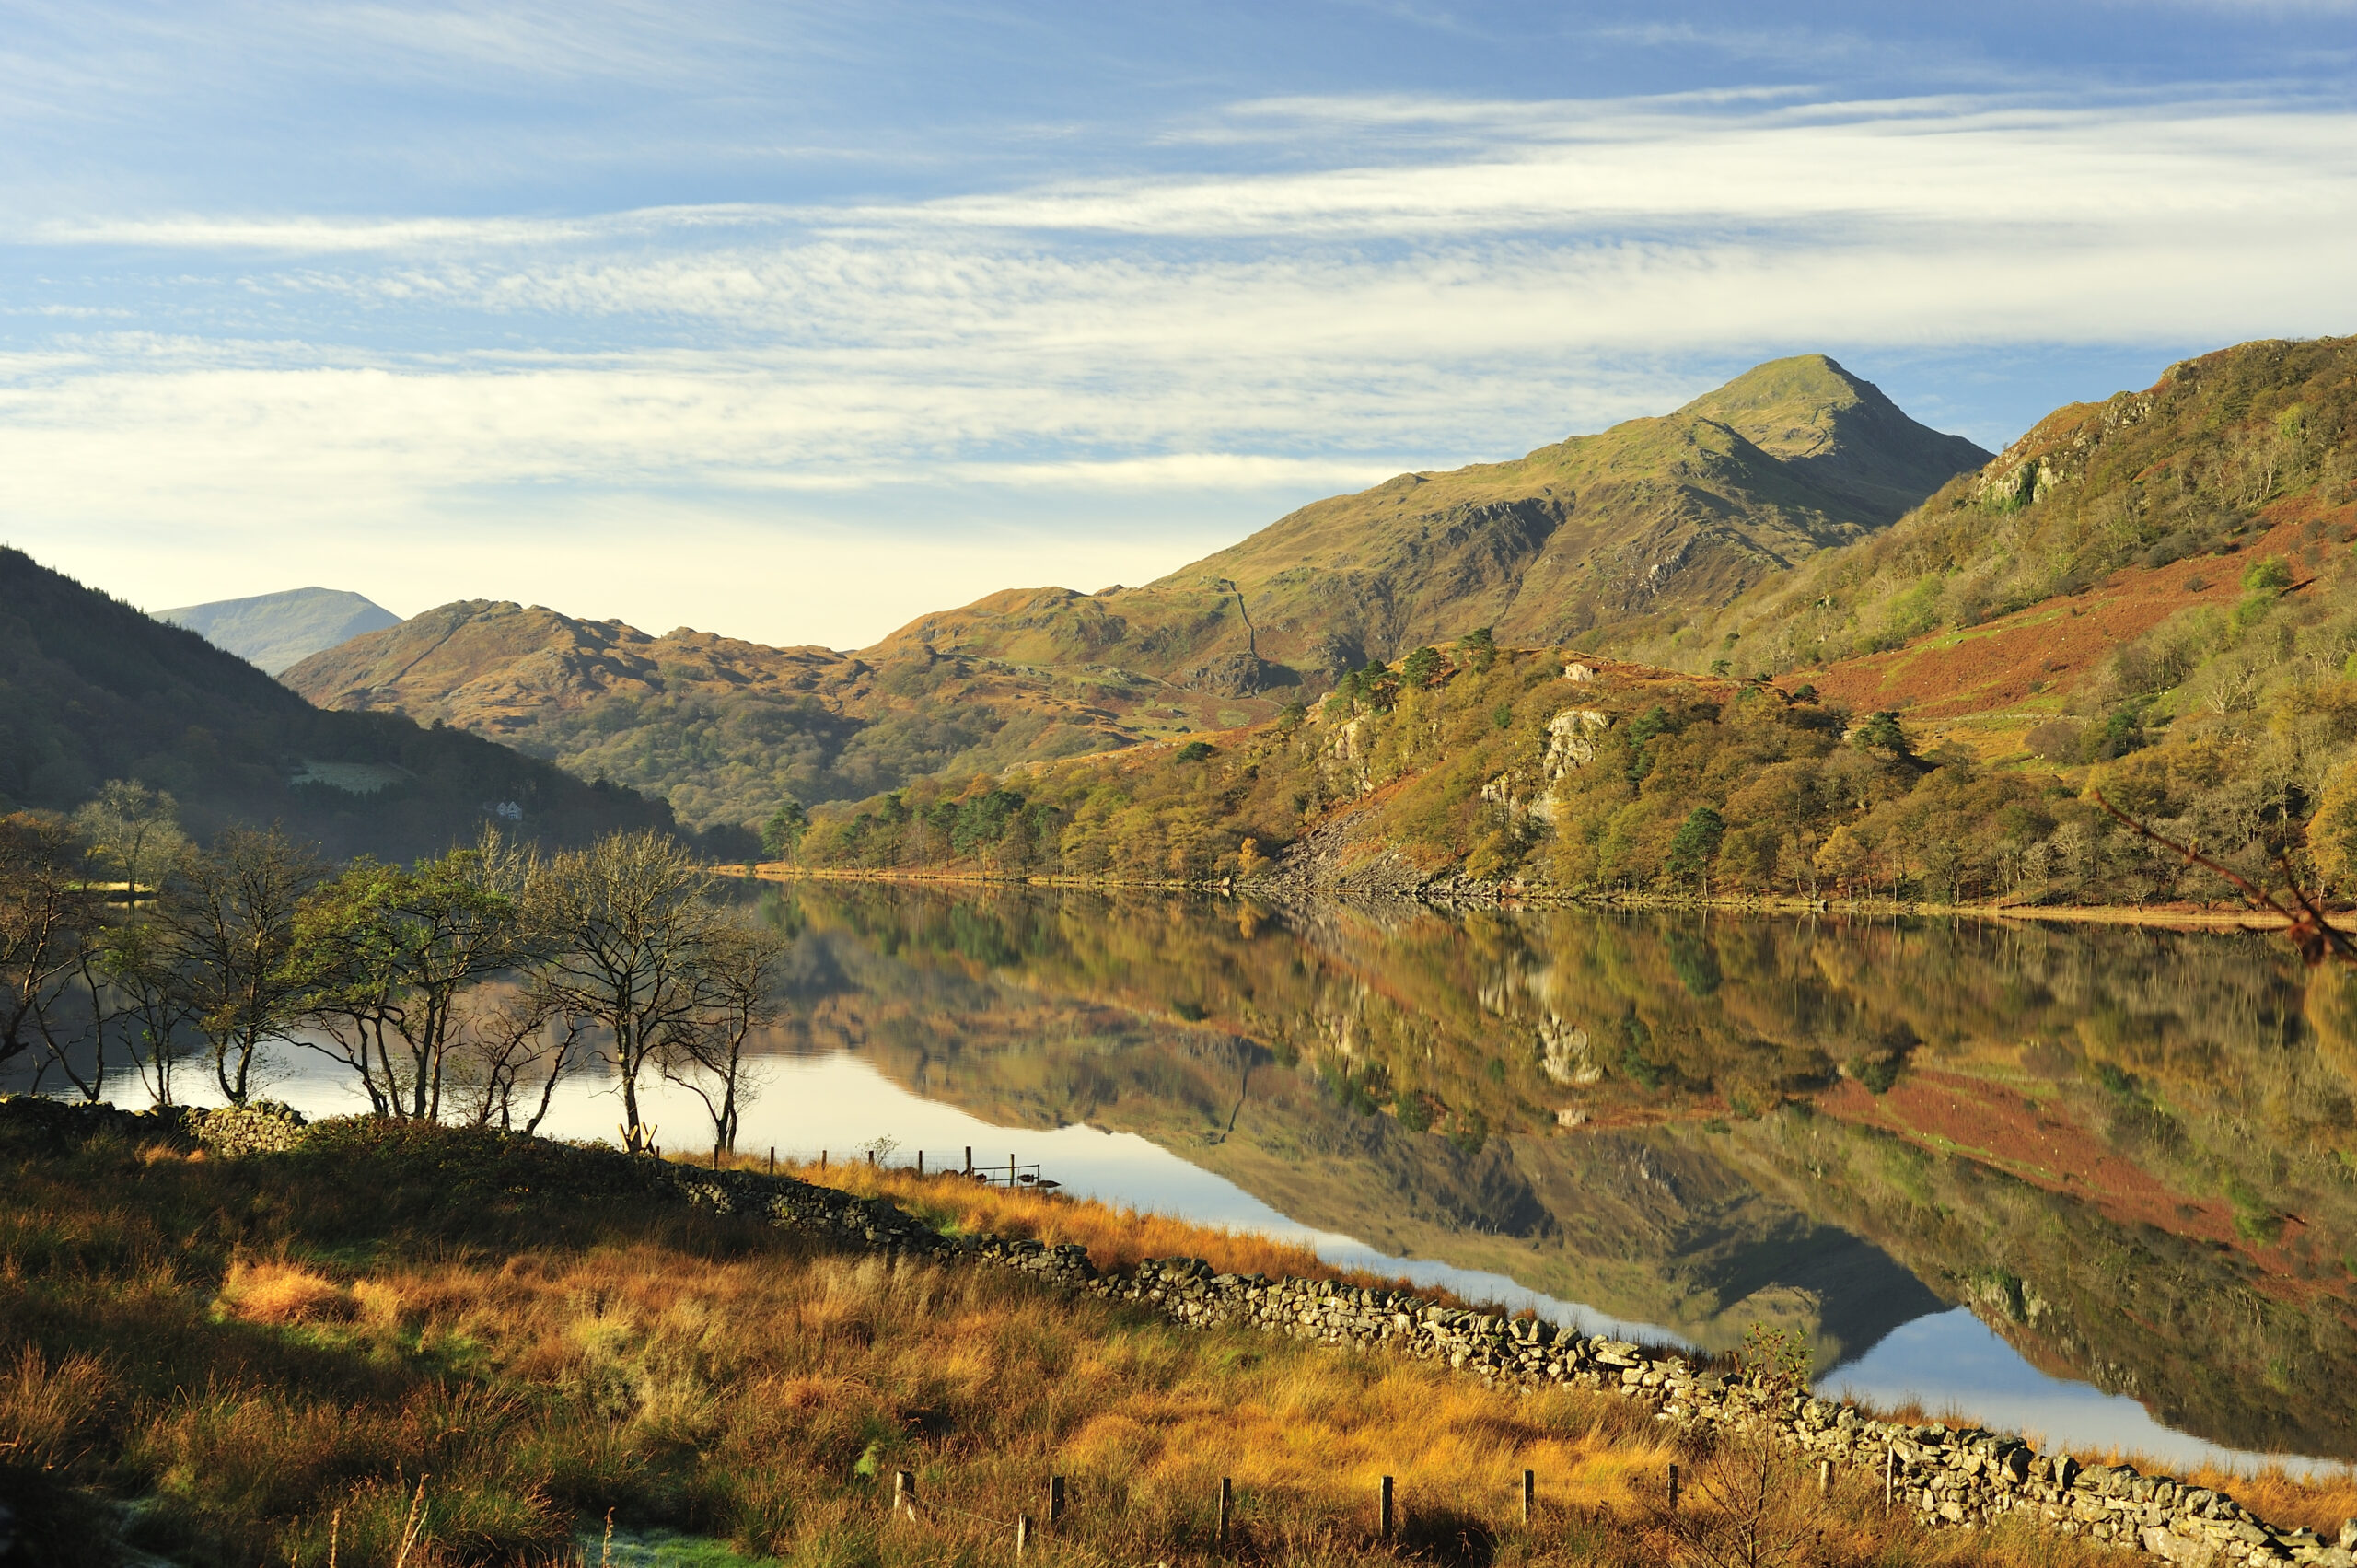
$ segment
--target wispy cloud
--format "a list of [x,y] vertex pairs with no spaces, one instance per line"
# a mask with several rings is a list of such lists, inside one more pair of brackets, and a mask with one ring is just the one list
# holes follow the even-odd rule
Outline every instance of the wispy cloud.
[[[718,529],[755,561],[786,563],[893,517],[956,518],[1009,544],[1029,576],[1139,576],[1301,500],[1406,468],[1494,458],[1684,401],[1707,362],[1812,347],[2213,342],[2348,329],[2344,258],[2357,250],[2357,116],[2338,104],[2266,104],[2221,90],[2072,104],[1945,96],[1853,103],[1773,88],[1545,104],[1389,95],[1253,99],[1187,123],[1242,134],[1314,125],[1339,139],[1325,164],[1045,180],[924,199],[709,203],[549,215],[151,212],[40,220],[0,240],[20,277],[11,309],[53,312],[52,334],[0,359],[0,501],[20,533],[82,550],[102,536],[129,571],[172,572],[255,529],[336,538],[432,598],[421,573],[467,570],[560,514]],[[703,587],[751,634],[863,642],[946,590],[934,577],[881,571],[795,597],[739,571]],[[135,277],[155,301],[138,332],[91,331],[126,291],[74,279]],[[375,541],[407,528],[445,552],[401,565]],[[496,54],[529,35],[460,31],[432,45]],[[1108,514],[1144,522],[1105,544]],[[1088,569],[1038,568],[1065,547]]]

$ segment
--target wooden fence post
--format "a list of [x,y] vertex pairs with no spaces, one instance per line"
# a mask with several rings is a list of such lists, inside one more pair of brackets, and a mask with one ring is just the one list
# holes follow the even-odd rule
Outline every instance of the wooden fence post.
[[1522,1475],[1521,1496],[1521,1521],[1526,1527],[1531,1524],[1535,1509],[1535,1469],[1525,1469]]
[[1065,1510],[1066,1499],[1066,1480],[1061,1476],[1050,1476],[1049,1482],[1046,1523],[1051,1529],[1060,1524]]
[[1679,1506],[1680,1488],[1679,1466],[1672,1462],[1667,1468],[1667,1494],[1668,1507],[1671,1512],[1676,1512]]
[[1026,1555],[1031,1543],[1033,1526],[1030,1515],[1018,1515],[1016,1525],[1016,1554],[1019,1559]]
[[1895,1446],[1887,1447],[1886,1454],[1884,1501],[1887,1514],[1894,1507],[1897,1482],[1898,1460]]
[[917,1152],[915,1167],[917,1176],[922,1179],[924,1173],[924,1157],[923,1153],[921,1149]]
[[769,1150],[768,1162],[768,1175],[774,1177],[776,1170],[776,1153],[774,1145],[771,1145]]
[[1818,1463],[1817,1477],[1820,1497],[1829,1498],[1832,1488],[1833,1464],[1829,1458],[1821,1458]]
[[1222,1477],[1219,1483],[1217,1504],[1216,1548],[1224,1553],[1228,1547],[1233,1501],[1232,1481],[1230,1478]]
[[904,1516],[911,1521],[916,1519],[916,1492],[913,1475],[906,1470],[896,1470],[894,1474],[894,1493],[892,1516],[896,1519]]
[[1380,1478],[1378,1506],[1378,1539],[1387,1541],[1393,1538],[1395,1523],[1394,1493],[1396,1484],[1392,1476],[1385,1475]]
[[972,1145],[967,1145],[964,1149],[964,1173],[969,1176],[972,1176],[973,1168]]

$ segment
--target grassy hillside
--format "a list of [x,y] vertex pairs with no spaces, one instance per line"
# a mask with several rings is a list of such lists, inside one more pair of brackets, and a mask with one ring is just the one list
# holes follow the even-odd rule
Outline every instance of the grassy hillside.
[[[1840,665],[1843,691],[1932,716],[2093,717],[2188,686],[2163,712],[2260,698],[2289,679],[2310,685],[2339,674],[2348,650],[2306,652],[2234,698],[2211,687],[2242,683],[2250,661],[2237,658],[2261,617],[2239,605],[2247,568],[2271,554],[2286,560],[2298,585],[2320,574],[2357,517],[2357,339],[2250,343],[2175,366],[2151,389],[2057,410],[1987,466],[1952,481],[1896,527],[1652,641],[1628,644],[1634,655],[1695,669],[1724,658],[1736,673],[1816,671]],[[2333,597],[2305,591],[2277,624],[2317,620],[2305,607]],[[2260,663],[2279,663],[2274,624],[2260,638]]]
[[365,633],[397,625],[401,619],[355,592],[311,587],[156,611],[156,618],[198,632],[211,642],[275,676],[308,656]]
[[279,823],[340,854],[366,850],[384,856],[434,854],[471,836],[493,806],[514,803],[522,831],[562,839],[584,838],[610,828],[668,823],[666,810],[626,791],[598,788],[486,740],[393,714],[322,713],[243,659],[38,564],[18,551],[0,549],[0,809],[73,809],[111,778],[134,778],[174,794],[190,828],[203,836],[225,822]]
[[1274,712],[1274,703],[1215,699],[1111,669],[1044,670],[915,650],[858,656],[813,647],[774,648],[682,628],[656,637],[617,621],[594,622],[510,603],[464,600],[307,659],[285,673],[286,684],[323,708],[396,713],[486,736],[586,778],[604,778],[663,797],[690,827],[761,823],[784,802],[856,798],[933,772],[965,778],[1022,761],[1101,750],[1149,738],[1244,722]]
[[1058,588],[1002,595],[911,622],[877,651],[922,647],[1039,665],[1109,664],[1211,690],[1244,692],[1329,684],[1345,671],[1483,626],[1517,643],[1593,640],[1716,606],[1827,549],[1852,543],[1886,526],[1952,476],[1987,459],[1972,443],[1917,425],[1876,389],[1820,354],[1768,363],[1676,412],[1542,447],[1515,461],[1400,476],[1371,491],[1317,503],[1154,584],[1085,596]]

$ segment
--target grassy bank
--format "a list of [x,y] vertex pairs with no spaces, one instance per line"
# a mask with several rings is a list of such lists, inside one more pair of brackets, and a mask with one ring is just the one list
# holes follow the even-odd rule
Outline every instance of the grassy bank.
[[[135,1542],[187,1564],[393,1563],[416,1564],[598,1562],[601,1527],[679,1529],[793,1564],[1005,1562],[1017,1512],[1039,1512],[1047,1475],[1069,1477],[1073,1506],[1047,1560],[1087,1564],[1210,1562],[1216,1481],[1232,1476],[1239,1500],[1233,1559],[1297,1564],[1405,1560],[1509,1563],[1654,1563],[1678,1554],[1655,1512],[1670,1435],[1618,1398],[1569,1390],[1520,1399],[1434,1367],[1244,1333],[1191,1333],[1143,1312],[1063,1295],[1000,1270],[889,1263],[657,1197],[621,1156],[532,1141],[363,1123],[330,1124],[293,1154],[227,1162],[117,1132],[78,1144],[0,1114],[0,1480],[36,1561],[98,1562],[107,1499],[136,1502]],[[935,1217],[1154,1251],[1188,1251],[1237,1266],[1293,1266],[1241,1238],[1162,1230],[1165,1222],[941,1180],[914,1196]],[[1929,1536],[1884,1519],[1864,1481],[1805,1518],[1812,1562],[2079,1562],[2077,1548],[2012,1533]],[[1370,1504],[1378,1475],[1399,1477],[1403,1539],[1374,1542]],[[926,1512],[916,1523],[886,1517],[893,1470],[913,1471]],[[1524,1467],[1540,1474],[1540,1513],[1525,1527],[1512,1502]]]

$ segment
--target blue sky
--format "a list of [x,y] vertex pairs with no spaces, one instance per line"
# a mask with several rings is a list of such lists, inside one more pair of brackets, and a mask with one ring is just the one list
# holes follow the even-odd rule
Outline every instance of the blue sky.
[[996,4],[25,4],[0,0],[0,539],[151,608],[317,583],[362,590],[404,614],[458,597],[512,598],[660,630],[682,622],[772,642],[858,645],[915,614],[1005,586],[1144,581],[1316,497],[1399,471],[1497,458],[1678,402],[1762,357],[1822,348],[1930,422],[1999,447],[2056,403],[2148,383],[2171,359],[2250,337],[2357,329],[2357,5],[1852,5]]

